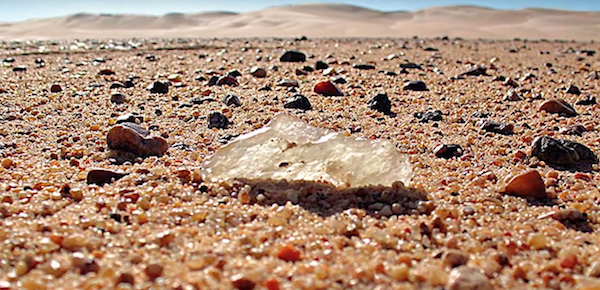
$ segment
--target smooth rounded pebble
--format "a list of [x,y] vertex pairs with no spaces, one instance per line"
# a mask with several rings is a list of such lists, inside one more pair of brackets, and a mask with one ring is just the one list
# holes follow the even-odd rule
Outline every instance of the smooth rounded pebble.
[[508,183],[504,191],[508,194],[521,197],[542,198],[546,197],[545,189],[545,185],[543,180],[541,176],[537,170],[532,170],[525,173],[516,176],[511,179]]
[[554,98],[556,99],[551,99],[544,102],[540,105],[539,110],[541,111],[545,111],[549,113],[558,114],[570,117],[576,116],[577,114],[576,110],[568,103],[562,99]]
[[324,81],[315,85],[314,90],[315,93],[325,96],[342,96],[344,95],[340,88],[338,88],[335,84],[330,81]]
[[405,83],[403,88],[405,89],[403,90],[418,91],[428,91],[428,89],[426,85],[423,81],[419,80],[413,80]]
[[258,78],[263,78],[267,76],[267,72],[265,69],[255,66],[250,69],[250,74],[255,77]]

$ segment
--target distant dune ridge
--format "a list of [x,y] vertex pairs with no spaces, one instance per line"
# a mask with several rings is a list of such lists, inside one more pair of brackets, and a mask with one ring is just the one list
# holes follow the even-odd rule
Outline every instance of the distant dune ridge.
[[194,13],[190,14],[172,13],[160,16],[122,14],[122,15],[81,13],[60,17],[37,19],[11,23],[0,23],[0,40],[87,38],[173,37],[293,37],[303,35],[310,37],[410,37],[414,36],[427,37],[447,36],[451,37],[508,39],[517,37],[535,39],[600,40],[600,12],[585,12],[536,8],[517,10],[499,10],[475,6],[452,6],[434,7],[412,12],[401,11],[393,12],[385,12],[344,4],[302,4],[267,8],[262,10],[242,13],[220,12]]

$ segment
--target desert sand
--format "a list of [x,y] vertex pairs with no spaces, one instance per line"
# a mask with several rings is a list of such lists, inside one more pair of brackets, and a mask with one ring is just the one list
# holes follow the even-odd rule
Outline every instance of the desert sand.
[[[591,40],[594,13],[539,10],[501,11],[470,7],[434,8],[413,13],[384,13],[348,6],[310,6],[277,7],[245,14],[171,15],[162,17],[81,15],[4,25],[6,38],[62,38],[50,40],[0,42],[0,283],[0,290],[89,289],[236,289],[240,290],[317,289],[600,289],[600,124],[600,78],[599,45]],[[346,137],[383,142],[403,156],[397,166],[411,167],[403,181],[392,176],[383,183],[357,187],[320,181],[272,180],[261,175],[225,180],[205,174],[219,150],[238,143],[238,136],[264,128],[280,114],[288,114],[306,125],[328,130]],[[267,166],[243,155],[224,168],[276,168],[281,171],[301,165],[303,160]],[[392,32],[409,36],[404,38],[299,37],[304,35],[386,35]],[[448,37],[414,38],[414,31],[436,36],[441,23],[456,23]],[[378,169],[377,159],[345,155],[351,165]],[[579,38],[583,41],[513,39],[521,33],[536,35],[543,30],[549,38]],[[265,38],[219,38],[221,31],[229,36],[257,33]],[[289,152],[312,144],[286,144],[280,150]],[[207,38],[174,38],[178,33],[211,36]],[[465,39],[481,34],[509,40]],[[485,26],[495,21],[503,26]],[[403,30],[410,22],[414,30]]]
[[21,22],[0,24],[0,39],[8,40],[15,39],[99,38],[164,37],[287,37],[303,35],[311,37],[435,37],[442,36],[472,38],[510,39],[514,38],[584,40],[600,39],[600,12],[583,12],[543,9],[499,10],[473,6],[455,6],[435,7],[412,12],[382,12],[359,7],[340,4],[307,4],[275,7],[244,13],[217,12],[193,14],[167,14],[162,16],[130,15],[77,14],[60,17],[41,19],[33,19]]

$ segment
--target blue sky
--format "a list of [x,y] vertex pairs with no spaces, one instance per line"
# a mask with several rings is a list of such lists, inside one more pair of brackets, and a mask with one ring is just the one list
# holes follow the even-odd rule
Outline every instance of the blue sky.
[[282,0],[278,1],[270,0],[0,0],[1,11],[0,16],[0,22],[13,21],[19,21],[34,18],[61,16],[80,12],[97,13],[110,13],[145,14],[160,15],[173,12],[189,13],[207,11],[225,11],[242,12],[262,9],[271,6],[305,3],[343,3],[361,6],[386,11],[408,10],[412,11],[434,6],[471,4],[502,9],[518,9],[532,7],[552,8],[587,11],[600,11],[600,0],[482,0],[478,1],[460,0],[351,0],[344,1],[294,0]]

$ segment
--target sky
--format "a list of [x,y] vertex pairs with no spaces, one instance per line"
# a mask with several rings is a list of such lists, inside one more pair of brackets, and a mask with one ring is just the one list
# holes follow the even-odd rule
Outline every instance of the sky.
[[481,0],[477,1],[459,0],[351,0],[344,1],[334,0],[281,0],[277,1],[273,0],[0,0],[0,22],[11,22],[37,18],[51,17],[79,13],[141,14],[162,15],[168,13],[193,13],[209,11],[222,11],[243,12],[259,10],[272,6],[307,3],[342,3],[360,6],[383,11],[396,11],[400,10],[413,11],[433,6],[458,5],[476,5],[501,9],[517,9],[535,7],[587,11],[600,11],[600,0]]

